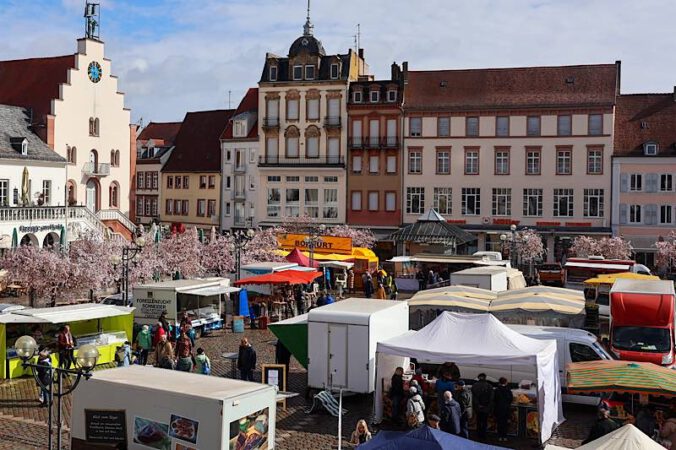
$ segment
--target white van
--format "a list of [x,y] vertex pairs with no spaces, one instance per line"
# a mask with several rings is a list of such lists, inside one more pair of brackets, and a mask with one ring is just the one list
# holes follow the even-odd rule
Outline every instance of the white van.
[[[506,325],[511,329],[531,338],[543,340],[555,340],[557,344],[557,352],[559,356],[559,372],[562,388],[562,397],[564,402],[593,405],[598,405],[599,397],[584,395],[574,395],[566,394],[566,374],[565,369],[566,365],[572,362],[579,362],[595,360],[608,360],[613,359],[610,355],[600,344],[596,336],[584,330],[571,328],[519,325]],[[531,366],[490,366],[486,365],[468,366],[459,365],[461,376],[465,379],[475,379],[479,373],[484,372],[490,381],[496,381],[503,376],[513,383],[518,383],[522,380],[528,380],[535,381],[536,377],[535,368]]]

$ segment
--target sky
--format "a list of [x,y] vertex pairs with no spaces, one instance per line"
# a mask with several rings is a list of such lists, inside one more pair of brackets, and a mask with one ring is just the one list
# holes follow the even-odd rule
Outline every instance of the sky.
[[[316,34],[329,54],[344,53],[353,46],[358,22],[361,30],[360,41],[372,73],[379,78],[389,77],[391,62],[408,61],[410,70],[421,70],[610,63],[622,60],[621,92],[671,92],[676,84],[676,57],[672,19],[676,14],[675,0],[313,0],[310,11]],[[101,39],[106,43],[106,55],[111,61],[127,106],[132,109],[132,121],[180,121],[187,111],[228,108],[236,107],[247,88],[255,86],[260,78],[266,51],[285,56],[291,43],[301,35],[306,13],[306,0],[101,0]],[[69,54],[76,52],[76,39],[84,35],[84,0],[0,0],[0,60]]]

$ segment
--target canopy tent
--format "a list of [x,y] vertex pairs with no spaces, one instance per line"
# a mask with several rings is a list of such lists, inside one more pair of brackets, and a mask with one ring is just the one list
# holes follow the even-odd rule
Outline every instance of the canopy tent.
[[22,320],[34,323],[47,323],[58,324],[79,321],[101,319],[110,317],[125,316],[133,312],[135,308],[94,303],[86,303],[88,304],[67,305],[58,307],[40,308],[28,308],[20,310],[16,310],[11,313],[17,316],[21,316]]
[[307,313],[278,322],[269,324],[268,327],[272,333],[276,336],[289,351],[298,361],[301,365],[307,369],[308,365],[308,315]]
[[617,360],[605,360],[574,363],[568,364],[567,390],[572,393],[608,392],[648,394],[659,396],[676,397],[676,374],[673,370],[650,363],[640,362],[632,362]]
[[[538,408],[541,442],[545,442],[563,420],[556,341],[550,340],[538,340],[529,338],[512,330],[490,314],[467,314],[443,312],[437,319],[419,331],[414,331],[377,343],[378,358],[377,369],[381,378],[383,374],[390,375],[389,366],[385,371],[380,359],[381,356],[398,356],[408,358],[414,357],[421,361],[435,363],[454,362],[459,365],[535,365],[537,372]],[[382,419],[383,406],[382,402],[383,386],[382,382],[378,382],[375,400],[376,420]]]
[[313,280],[322,275],[322,273],[317,271],[310,272],[295,270],[285,270],[283,271],[270,273],[251,277],[239,280],[233,283],[238,286],[249,285],[256,285],[269,284],[274,285],[297,284],[307,284],[312,282]]
[[[368,260],[369,263],[380,261],[373,251],[369,249],[360,247],[353,247],[351,255],[332,253],[322,253],[315,251],[312,258],[316,261],[345,261],[352,262],[356,259],[361,259]],[[275,252],[285,258],[294,251],[279,249]],[[303,256],[307,257],[309,262],[309,252],[305,251],[299,251]]]
[[240,291],[240,288],[233,287],[229,286],[211,286],[209,287],[200,288],[192,290],[185,292],[191,295],[202,296],[202,297],[218,295],[234,293]]
[[576,290],[543,286],[533,286],[520,289],[495,292],[483,289],[458,285],[454,285],[417,292],[409,301],[412,325],[417,323],[419,328],[431,322],[439,311],[484,313],[489,312],[505,323],[514,324],[533,324],[544,326],[561,326],[580,327],[584,324],[585,314],[585,302],[583,293]]
[[[580,447],[577,447],[577,450],[659,450],[665,450],[663,447],[633,425],[627,424],[618,429]],[[547,445],[544,450],[569,450],[565,448],[553,445]]]
[[656,276],[630,272],[620,272],[622,273],[608,274],[600,274],[596,277],[585,280],[584,284],[594,285],[603,284],[608,284],[612,285],[618,279],[648,280],[659,280],[660,278]]
[[430,209],[426,213],[419,217],[415,223],[405,226],[388,236],[385,240],[389,240],[397,242],[409,242],[427,244],[440,244],[455,249],[459,246],[471,242],[476,241],[476,237],[457,226],[449,223],[434,209]]
[[[307,267],[311,266],[309,257],[303,254],[298,248],[294,248],[292,251],[285,256],[285,259],[290,262],[296,263],[300,266]],[[318,262],[313,260],[312,267],[317,268],[318,266]]]
[[440,450],[497,450],[505,448],[479,443],[435,429],[425,426],[407,432],[385,431],[380,431],[373,439],[363,444],[358,446],[358,450],[417,450],[421,449]]

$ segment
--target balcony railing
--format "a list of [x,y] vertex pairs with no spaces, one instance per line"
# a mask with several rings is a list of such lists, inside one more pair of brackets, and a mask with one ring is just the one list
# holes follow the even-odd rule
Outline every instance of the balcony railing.
[[345,162],[343,156],[323,156],[316,158],[299,157],[297,158],[281,156],[266,156],[268,155],[259,157],[259,167],[281,166],[292,167],[296,166],[317,167],[327,166],[338,167],[345,167]]
[[247,169],[247,167],[245,164],[241,164],[239,165],[235,165],[234,170],[235,173],[246,173]]
[[341,126],[341,117],[326,116],[324,119],[324,127],[327,128],[340,128]]
[[98,163],[88,162],[83,165],[82,173],[88,176],[95,176],[104,177],[110,175],[110,164],[106,163]]
[[245,200],[246,198],[246,191],[244,190],[236,190],[234,191],[233,192],[233,200]]
[[264,119],[263,117],[262,127],[265,129],[278,129],[280,125],[280,122],[278,117],[265,117]]
[[357,138],[353,137],[348,140],[350,149],[361,149],[365,148],[372,149],[395,149],[399,147],[399,141],[397,137],[377,137]]

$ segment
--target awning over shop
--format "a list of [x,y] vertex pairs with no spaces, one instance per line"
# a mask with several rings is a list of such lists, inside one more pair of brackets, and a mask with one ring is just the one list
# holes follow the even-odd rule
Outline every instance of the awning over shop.
[[618,360],[605,360],[575,363],[571,363],[567,367],[568,378],[567,383],[568,391],[572,393],[605,392],[631,393],[648,394],[660,396],[676,397],[676,374],[673,370],[650,363],[640,362],[633,362]]
[[[114,317],[127,315],[132,313],[135,308],[120,306],[101,304],[90,304],[69,305],[47,308],[29,308],[17,311],[13,311],[10,315],[21,316],[26,322],[35,323],[48,323],[57,324]],[[0,320],[4,317],[0,315]]]
[[403,227],[390,235],[387,239],[397,242],[409,242],[431,244],[441,244],[447,246],[456,247],[463,244],[475,241],[476,237],[455,225],[449,223],[433,209],[429,210],[414,223]]
[[346,269],[352,268],[355,264],[351,262],[337,261],[323,261],[319,263],[319,267],[325,268]]
[[[378,258],[372,250],[360,247],[353,247],[351,255],[338,254],[334,253],[322,253],[315,251],[313,257],[314,261],[343,261],[352,262],[356,259],[366,259],[370,262],[378,262]],[[292,253],[286,250],[281,249],[276,251],[281,257],[286,257]],[[308,257],[309,262],[309,252],[305,251],[299,252],[306,257]]]
[[281,342],[298,361],[301,365],[307,369],[308,365],[308,314],[303,314],[292,318],[278,322],[269,324],[268,326],[270,330]]
[[315,279],[321,276],[322,272],[314,271],[310,272],[294,270],[285,270],[283,271],[270,273],[246,278],[235,282],[234,284],[238,286],[249,285],[261,285],[270,284],[274,285],[295,284],[306,284],[310,283]]
[[191,295],[204,296],[202,297],[218,295],[228,294],[240,291],[240,288],[233,287],[227,286],[215,286],[213,287],[209,287],[201,288],[193,290],[185,291],[183,293]]

